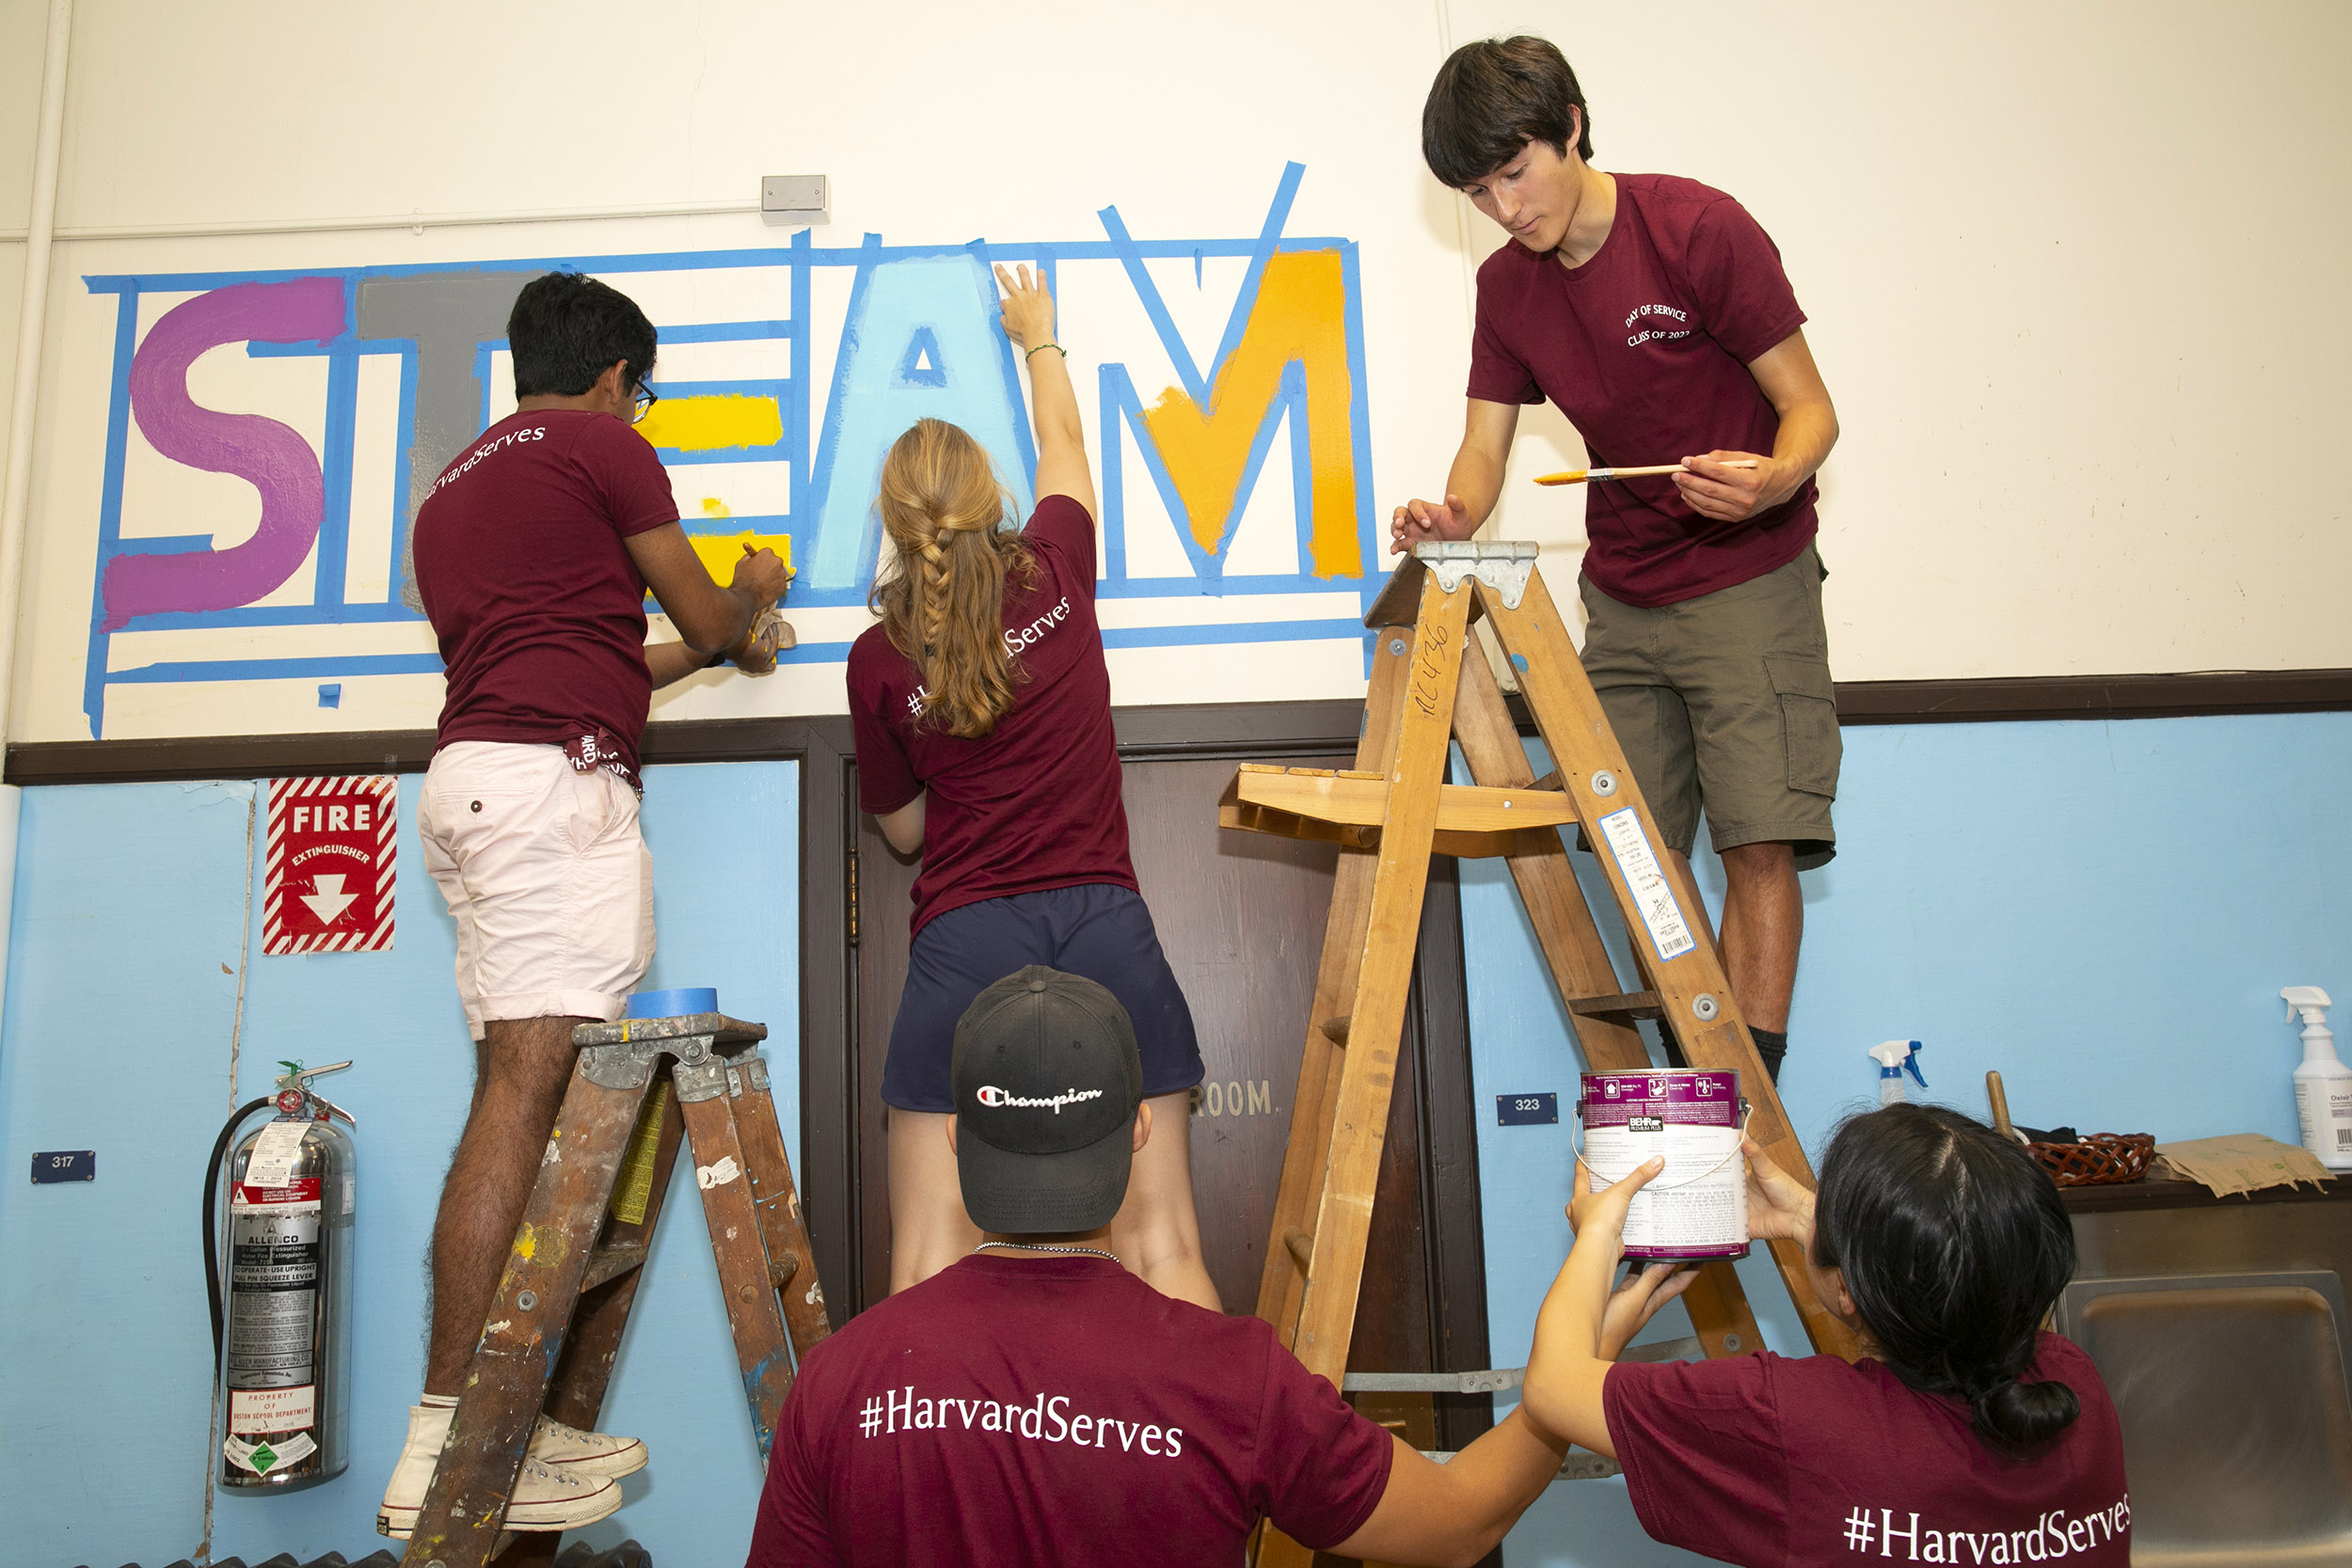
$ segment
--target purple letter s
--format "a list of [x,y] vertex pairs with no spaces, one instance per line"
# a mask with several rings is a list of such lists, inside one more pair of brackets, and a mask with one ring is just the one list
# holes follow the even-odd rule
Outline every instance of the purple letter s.
[[213,347],[236,341],[323,341],[342,335],[346,324],[344,287],[340,278],[318,277],[234,285],[208,292],[171,309],[151,327],[135,354],[129,379],[132,412],[150,444],[166,457],[198,469],[243,477],[260,492],[262,515],[253,537],[232,547],[164,554],[123,553],[106,562],[103,587],[105,632],[119,629],[135,616],[162,611],[209,611],[250,604],[285,582],[308,557],[316,540],[324,510],[323,474],[308,441],[285,424],[261,415],[225,413],[198,406],[188,396],[185,376],[195,358]]

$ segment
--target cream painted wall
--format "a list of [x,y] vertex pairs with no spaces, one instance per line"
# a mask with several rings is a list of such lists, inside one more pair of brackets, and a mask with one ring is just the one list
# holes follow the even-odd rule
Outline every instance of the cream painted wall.
[[[1703,0],[1624,7],[1401,0],[1145,9],[1045,4],[1001,22],[960,5],[803,8],[725,0],[685,12],[630,5],[157,5],[81,0],[59,221],[68,226],[185,223],[739,198],[767,171],[825,171],[835,191],[825,244],[1100,235],[1094,211],[1114,202],[1138,235],[1248,234],[1286,158],[1308,167],[1287,231],[1359,241],[1376,509],[1440,486],[1458,430],[1471,267],[1498,237],[1421,167],[1417,112],[1449,43],[1524,27],[1563,42],[1592,97],[1601,166],[1687,173],[1739,195],[1785,252],[1846,432],[1823,479],[1835,666],[1845,679],[2352,665],[2333,587],[2349,564],[2341,502],[2317,454],[2352,410],[2329,373],[2352,330],[2326,303],[2352,233],[2345,209],[2352,107],[2328,82],[2352,42],[2352,11],[2331,4],[1979,5],[1964,16],[1844,2],[1754,8]],[[59,252],[40,441],[19,738],[75,738],[112,309],[81,289],[82,274],[387,263],[758,245],[783,237],[746,216],[357,234],[66,243]],[[1246,649],[1116,657],[1121,701],[1333,693],[1351,679],[1342,669]],[[681,693],[662,715],[836,707],[838,671]],[[1515,485],[1497,531],[1546,540],[1564,588],[1580,540],[1574,499]],[[1514,479],[1574,460],[1575,437],[1548,409],[1527,419]],[[0,200],[28,182],[31,87],[0,119]],[[41,7],[11,0],[0,20],[28,43],[0,54],[34,87]],[[421,684],[378,717],[304,715],[282,727],[365,727],[429,705]],[[197,704],[200,728],[256,728],[228,696]]]
[[[27,223],[48,8],[42,0],[7,0],[0,4],[0,230],[18,230]],[[5,433],[12,403],[25,250],[24,244],[0,240],[0,463],[5,463]]]
[[1590,98],[1600,166],[1684,173],[1739,195],[1777,240],[1811,321],[1806,333],[1839,408],[1843,436],[1823,480],[1834,666],[1847,679],[2340,666],[2352,661],[2341,589],[2352,563],[2330,454],[2352,416],[2352,321],[2333,306],[2352,246],[2352,103],[2336,81],[2352,52],[2352,9],[2328,0],[1990,1],[1963,8],[1805,2],[1759,9],[1710,0],[1657,0],[1638,7],[1449,0],[1454,39],[1535,29],[1563,44]]

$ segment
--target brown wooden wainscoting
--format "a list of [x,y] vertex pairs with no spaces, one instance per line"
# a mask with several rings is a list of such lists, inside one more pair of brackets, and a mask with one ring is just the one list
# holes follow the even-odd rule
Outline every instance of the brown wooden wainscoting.
[[[2178,717],[2352,710],[2352,668],[1837,683],[1839,721],[1849,725]],[[434,734],[426,729],[22,743],[7,752],[5,781],[17,785],[421,771],[429,760]],[[1359,704],[1305,702],[1131,708],[1117,712],[1123,754],[1139,758],[1165,747],[1185,750],[1207,714],[1216,714],[1232,727],[1224,755],[1250,760],[1273,755],[1298,726],[1320,727],[1324,709],[1360,713]],[[648,763],[775,759],[799,730],[840,721],[819,720],[664,721],[649,726],[643,750]]]

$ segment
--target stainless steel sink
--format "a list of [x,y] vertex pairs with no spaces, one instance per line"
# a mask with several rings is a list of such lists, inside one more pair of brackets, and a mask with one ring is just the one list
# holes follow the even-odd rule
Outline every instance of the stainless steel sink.
[[2133,1561],[2145,1568],[2352,1568],[2352,1335],[2341,1276],[2330,1270],[2220,1275],[2180,1274],[2077,1279],[2061,1297],[2057,1326],[2092,1355],[2113,1397],[2121,1418],[2133,1514]]

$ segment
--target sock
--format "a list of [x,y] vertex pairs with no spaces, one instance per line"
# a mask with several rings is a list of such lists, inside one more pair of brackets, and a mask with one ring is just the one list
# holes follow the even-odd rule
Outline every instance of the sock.
[[1750,1034],[1770,1079],[1776,1085],[1780,1069],[1787,1052],[1787,1031],[1772,1031],[1751,1026]]
[[453,1396],[438,1396],[428,1393],[421,1395],[420,1402],[422,1406],[430,1408],[454,1408],[459,1402],[458,1398]]

